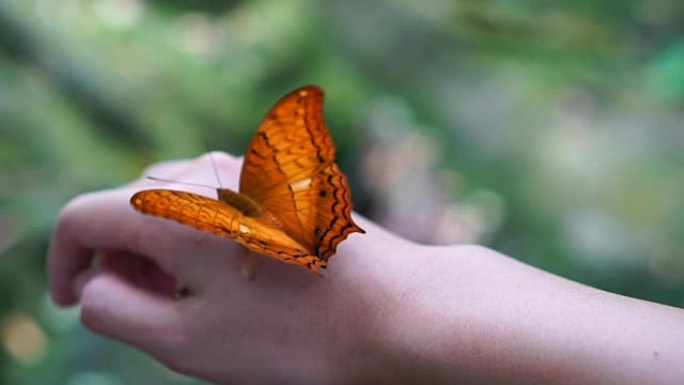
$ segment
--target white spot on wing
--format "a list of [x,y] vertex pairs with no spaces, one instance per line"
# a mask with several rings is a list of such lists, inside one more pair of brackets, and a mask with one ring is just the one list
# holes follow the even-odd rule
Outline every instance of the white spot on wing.
[[245,234],[251,233],[250,232],[250,228],[242,224],[239,224],[239,229],[240,233]]
[[312,183],[312,179],[310,178],[306,178],[290,184],[290,188],[291,188],[293,192],[309,189],[310,188]]

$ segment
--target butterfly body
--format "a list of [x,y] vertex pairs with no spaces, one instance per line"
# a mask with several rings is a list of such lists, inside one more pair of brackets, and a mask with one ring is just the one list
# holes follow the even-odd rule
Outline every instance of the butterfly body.
[[246,153],[240,179],[240,192],[218,188],[218,199],[180,191],[157,189],[138,192],[131,199],[131,204],[141,212],[167,218],[215,234],[232,238],[250,249],[286,262],[300,264],[314,271],[326,266],[329,257],[335,253],[338,244],[353,232],[364,232],[351,218],[352,207],[347,179],[334,162],[335,147],[323,120],[323,93],[317,86],[307,86],[294,91],[283,98],[275,105],[261,124]]

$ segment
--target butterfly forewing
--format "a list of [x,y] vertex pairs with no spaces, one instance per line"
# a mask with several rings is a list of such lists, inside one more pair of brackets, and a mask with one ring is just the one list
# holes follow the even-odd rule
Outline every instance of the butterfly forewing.
[[350,190],[346,179],[334,162],[335,148],[323,118],[323,92],[317,87],[309,85],[286,96],[274,106],[260,126],[247,151],[240,181],[240,191],[258,202],[284,225],[286,232],[299,242],[311,248],[313,254],[326,259],[334,253],[337,245],[351,233],[362,231],[351,219],[351,207]]

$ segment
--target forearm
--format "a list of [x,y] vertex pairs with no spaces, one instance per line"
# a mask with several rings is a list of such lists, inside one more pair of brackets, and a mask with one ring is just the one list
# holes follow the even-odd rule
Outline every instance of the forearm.
[[441,379],[451,384],[457,378],[466,383],[542,383],[546,384],[589,383],[643,384],[676,383],[684,378],[684,314],[682,310],[628,298],[594,289],[557,277],[480,247],[463,247],[431,248],[429,256],[401,262],[415,265],[411,282],[398,285],[397,293],[406,292],[394,313],[386,340],[395,361],[394,366],[434,383]]

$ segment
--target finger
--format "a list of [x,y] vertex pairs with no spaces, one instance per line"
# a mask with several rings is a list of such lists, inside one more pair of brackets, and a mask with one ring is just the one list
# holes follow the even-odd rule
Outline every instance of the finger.
[[163,161],[155,163],[145,168],[141,174],[143,178],[148,176],[152,176],[164,178],[168,178],[176,175],[180,172],[186,170],[191,160],[189,159],[181,159],[177,160]]
[[[177,282],[197,292],[208,283],[201,279],[204,271],[229,262],[230,258],[225,258],[236,245],[226,238],[214,237],[199,245],[194,242],[202,233],[194,228],[178,224],[172,221],[141,214],[130,207],[129,200],[135,190],[121,189],[88,194],[76,198],[66,206],[60,216],[51,241],[47,257],[50,288],[53,300],[60,305],[70,305],[75,303],[78,299],[73,290],[73,283],[77,275],[90,268],[93,255],[96,251],[114,252],[126,252],[152,259],[165,274],[175,278]],[[189,256],[201,255],[204,263],[186,263]]]
[[219,151],[210,151],[194,159],[193,163],[202,168],[207,166],[211,167],[212,161],[217,167],[227,169],[227,170],[234,169],[239,169],[241,162],[241,157],[237,157],[225,152]]
[[172,181],[177,180],[182,180],[192,166],[192,161],[183,159],[183,160],[162,161],[149,166],[142,172],[139,179],[132,181],[125,185],[126,187],[137,188],[146,188],[160,184],[159,180],[168,180]]
[[[55,302],[62,305],[69,305],[78,301],[73,289],[73,283],[76,276],[90,267],[94,253],[99,250],[103,251],[120,250],[151,256],[150,246],[140,240],[145,230],[145,221],[149,219],[139,214],[127,203],[132,194],[131,190],[111,190],[109,191],[86,194],[73,199],[61,212],[50,243],[47,260],[51,294]],[[162,269],[166,269],[164,258],[156,258]],[[161,223],[157,225],[166,231],[167,223]],[[177,233],[180,229],[170,229],[170,234]]]
[[143,177],[129,184],[128,187],[144,188],[162,185],[166,188],[183,189],[189,184],[204,184],[212,190],[225,187],[237,190],[242,160],[224,152],[213,151],[202,155],[190,161],[181,161],[161,162],[151,166],[142,173]]
[[[98,250],[125,250],[153,258],[165,272],[177,277],[174,273],[176,264],[169,260],[162,260],[165,254],[180,254],[171,252],[184,237],[191,236],[196,238],[196,232],[173,223],[142,215],[130,207],[129,200],[131,195],[144,185],[139,181],[123,189],[87,194],[75,198],[61,212],[51,241],[47,260],[51,294],[55,302],[62,305],[69,305],[76,302],[77,298],[73,291],[73,281],[76,276],[90,266],[94,252]],[[229,183],[229,187],[236,188],[241,160],[225,153],[213,152],[189,162],[172,163],[169,167],[200,182],[209,180],[215,176],[209,162],[213,158],[220,174],[224,176],[222,183]],[[176,188],[215,197],[216,192],[209,189],[186,186]],[[199,250],[188,250],[189,255]],[[192,285],[190,281],[182,283]],[[208,242],[205,247],[211,248]]]
[[178,310],[179,302],[152,294],[136,287],[117,275],[103,271],[87,278],[81,290],[81,319],[84,325],[93,331],[132,345],[157,356],[168,353],[183,344],[182,312]]
[[127,281],[142,289],[168,298],[172,298],[177,294],[178,288],[175,278],[165,273],[154,260],[128,251],[109,251],[103,253],[100,261],[102,269],[112,272],[121,277],[125,277]]
[[242,160],[230,154],[219,151],[211,151],[195,159],[192,163],[194,168],[202,173],[207,183],[215,183],[220,187],[227,187],[237,190]]
[[77,297],[72,289],[75,277],[80,273],[86,271],[91,266],[93,255],[95,251],[94,247],[89,247],[85,243],[77,241],[76,234],[79,223],[76,213],[85,202],[87,196],[79,196],[68,203],[62,210],[58,218],[49,246],[47,260],[47,266],[49,285],[53,301],[62,305],[70,305],[77,301]]

